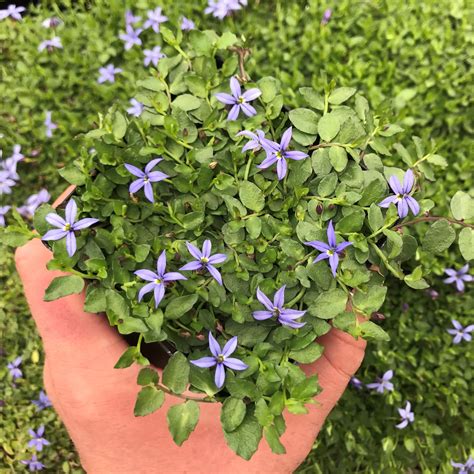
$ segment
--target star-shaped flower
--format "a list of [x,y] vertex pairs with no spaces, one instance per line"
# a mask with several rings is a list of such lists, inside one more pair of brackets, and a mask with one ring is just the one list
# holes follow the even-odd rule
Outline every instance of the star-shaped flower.
[[127,109],[127,113],[135,117],[139,117],[142,113],[144,109],[144,105],[140,102],[134,98],[129,101],[132,106]]
[[237,358],[229,357],[237,348],[238,339],[237,336],[232,337],[224,346],[222,350],[221,347],[217,341],[213,336],[211,332],[209,332],[209,348],[212,354],[212,357],[203,357],[199,359],[189,361],[194,365],[201,368],[207,368],[216,366],[215,377],[215,384],[220,389],[224,385],[225,379],[225,367],[235,370],[240,371],[247,369],[249,366]]
[[333,225],[331,220],[328,225],[327,234],[328,243],[320,241],[315,241],[305,242],[305,244],[314,248],[321,252],[321,254],[317,256],[313,263],[316,263],[324,259],[329,259],[329,262],[333,276],[336,277],[336,274],[339,263],[339,253],[352,244],[351,242],[344,241],[338,244],[336,242],[336,237]]
[[42,451],[43,447],[51,444],[50,443],[47,439],[46,440],[43,436],[45,429],[44,425],[41,425],[36,432],[32,429],[29,429],[29,433],[32,438],[29,442],[28,445],[29,447],[33,447],[38,451]]
[[461,323],[456,320],[451,319],[454,329],[447,329],[448,333],[454,336],[453,341],[454,344],[459,344],[463,340],[470,342],[472,339],[471,333],[474,331],[474,325],[470,325],[465,327],[463,327]]
[[130,50],[134,45],[140,45],[143,43],[139,37],[143,30],[144,29],[138,29],[134,30],[130,24],[126,24],[126,33],[119,34],[119,38],[125,42],[124,47],[126,51]]
[[405,173],[402,185],[396,176],[390,176],[389,183],[390,187],[394,193],[394,195],[389,196],[379,203],[379,207],[388,208],[392,203],[397,205],[398,209],[398,214],[401,219],[408,215],[410,208],[415,217],[420,211],[420,207],[418,203],[410,194],[413,189],[415,181],[413,171],[410,169]]
[[21,6],[17,6],[13,4],[11,4],[5,9],[0,10],[0,20],[10,17],[18,21],[22,19],[21,13],[25,11],[25,7]]
[[85,229],[100,221],[94,218],[86,218],[76,221],[77,213],[77,205],[74,199],[70,199],[65,210],[65,219],[54,213],[49,213],[46,217],[46,221],[56,228],[47,232],[42,238],[43,241],[54,241],[66,238],[66,247],[68,255],[71,257],[75,254],[77,247],[75,232]]
[[0,227],[4,227],[6,223],[5,220],[5,216],[11,208],[11,206],[7,205],[5,206],[0,206]]
[[414,414],[411,410],[411,404],[408,400],[405,407],[406,408],[399,408],[398,411],[402,419],[400,423],[396,425],[396,428],[401,429],[405,428],[409,423],[413,423],[414,419]]
[[465,289],[465,282],[469,282],[473,281],[473,277],[469,273],[469,264],[467,264],[458,270],[448,268],[443,271],[449,276],[442,281],[447,284],[455,283],[456,287],[459,292],[463,292]]
[[273,302],[257,287],[257,300],[267,309],[263,311],[253,311],[252,316],[257,320],[265,320],[274,317],[277,319],[280,324],[295,329],[303,327],[306,323],[296,322],[295,320],[303,317],[306,311],[293,310],[284,308],[285,291],[286,285],[284,285],[275,293]]
[[147,13],[147,19],[143,25],[145,29],[151,28],[156,32],[154,33],[159,33],[160,28],[160,24],[168,21],[168,17],[162,15],[162,7],[158,7],[153,10],[149,10]]
[[46,393],[42,390],[41,390],[39,394],[39,396],[38,400],[33,400],[32,403],[37,407],[37,411],[42,411],[42,410],[52,406],[52,404],[49,398]]
[[101,84],[105,82],[109,82],[114,83],[115,81],[115,75],[124,71],[120,68],[116,68],[113,64],[109,64],[104,67],[99,68],[99,77],[97,81],[100,85]]
[[168,283],[179,280],[186,280],[187,278],[177,272],[166,272],[166,251],[163,251],[157,261],[157,272],[155,273],[147,269],[143,269],[135,271],[134,274],[146,281],[150,282],[143,286],[139,292],[138,297],[138,301],[140,302],[144,295],[152,291],[154,292],[155,308],[159,305],[164,296],[166,285]]
[[149,66],[151,62],[155,67],[157,66],[160,59],[166,57],[166,55],[165,54],[161,52],[161,47],[159,46],[155,46],[152,50],[146,49],[144,51],[144,65]]
[[212,248],[211,241],[207,239],[203,244],[202,252],[196,247],[190,243],[186,242],[187,247],[190,253],[196,260],[188,263],[179,269],[183,271],[194,270],[207,270],[218,283],[222,286],[222,278],[220,272],[213,265],[224,262],[228,257],[224,254],[217,254],[211,255],[211,250]]
[[32,455],[32,458],[29,460],[22,460],[21,463],[29,467],[30,472],[39,471],[44,469],[45,465],[39,461],[38,462],[37,455]]
[[45,114],[46,116],[44,123],[46,130],[45,135],[46,133],[46,137],[51,138],[53,134],[53,130],[57,129],[58,125],[52,121],[52,112],[47,110]]
[[182,18],[181,27],[180,25],[181,30],[186,31],[194,30],[195,28],[195,23],[191,20],[183,16]]
[[10,375],[13,379],[14,380],[22,377],[22,372],[20,368],[20,366],[22,362],[22,358],[23,357],[19,356],[11,362],[7,364],[7,368],[9,371]]
[[289,151],[288,149],[292,136],[292,127],[290,127],[283,133],[280,144],[265,138],[261,141],[263,147],[266,152],[266,157],[262,163],[257,167],[261,169],[266,169],[276,163],[277,165],[277,175],[279,180],[281,180],[287,175],[287,159],[300,161],[308,157],[308,155],[301,151]]
[[241,111],[249,117],[256,115],[256,111],[254,107],[249,104],[249,102],[254,100],[261,95],[261,91],[257,88],[253,88],[243,93],[242,93],[239,81],[233,76],[230,80],[230,86],[232,94],[224,93],[219,93],[215,94],[218,101],[227,105],[233,105],[228,115],[227,120],[232,121],[237,119],[240,112]]
[[243,136],[249,139],[249,140],[243,147],[241,151],[244,153],[249,150],[258,151],[262,146],[263,141],[265,138],[265,133],[261,130],[256,130],[255,133],[250,131],[245,130],[238,133],[237,132],[237,136]]
[[50,52],[54,49],[61,49],[63,48],[60,37],[55,36],[51,39],[42,41],[38,47],[38,51],[40,52],[46,49]]
[[389,391],[393,391],[393,385],[390,381],[393,377],[393,370],[389,370],[383,374],[382,378],[378,378],[377,382],[367,384],[367,388],[371,389],[375,389],[378,393],[384,393],[385,390]]
[[128,191],[133,194],[137,192],[143,187],[146,198],[153,203],[154,201],[154,197],[152,183],[161,181],[168,178],[169,176],[159,171],[151,171],[158,163],[162,161],[162,158],[158,158],[150,161],[145,167],[144,172],[135,166],[130,164],[125,164],[126,169],[133,175],[139,178],[131,183]]

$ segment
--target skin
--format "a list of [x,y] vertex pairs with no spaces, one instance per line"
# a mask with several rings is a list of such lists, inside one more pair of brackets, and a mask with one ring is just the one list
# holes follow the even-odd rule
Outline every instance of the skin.
[[251,461],[242,460],[227,447],[220,424],[220,404],[200,403],[200,420],[196,429],[181,447],[175,445],[168,431],[166,420],[167,409],[183,400],[167,395],[163,407],[153,414],[145,417],[134,417],[133,410],[138,389],[136,380],[140,367],[135,365],[127,369],[113,369],[115,364],[128,345],[102,316],[83,312],[84,294],[72,295],[53,302],[43,302],[44,291],[53,278],[65,274],[58,271],[47,271],[46,265],[53,255],[37,238],[16,251],[16,263],[31,311],[43,341],[45,353],[44,382],[47,393],[76,447],[84,469],[90,474],[141,473],[188,474],[231,473],[236,474],[291,473],[302,463],[310,450],[326,418],[345,390],[350,378],[359,367],[364,357],[365,343],[335,329],[318,340],[325,348],[323,356],[317,362],[302,367],[308,375],[317,374],[323,390],[309,410],[309,415],[286,415],[287,429],[281,440],[288,450],[286,455],[272,454],[264,439]]

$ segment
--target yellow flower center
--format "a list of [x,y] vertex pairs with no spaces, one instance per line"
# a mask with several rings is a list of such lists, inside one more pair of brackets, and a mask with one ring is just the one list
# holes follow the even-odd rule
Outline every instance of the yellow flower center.
[[64,231],[70,231],[71,229],[71,224],[67,223],[64,227]]
[[245,101],[244,97],[240,96],[238,99],[238,103],[242,104],[246,102]]
[[225,359],[225,356],[221,354],[217,356],[216,359],[218,363],[223,363]]
[[205,264],[206,263],[210,262],[209,261],[209,259],[205,257],[201,257],[200,261]]
[[161,284],[162,282],[163,281],[159,279],[155,279],[154,282],[156,284]]

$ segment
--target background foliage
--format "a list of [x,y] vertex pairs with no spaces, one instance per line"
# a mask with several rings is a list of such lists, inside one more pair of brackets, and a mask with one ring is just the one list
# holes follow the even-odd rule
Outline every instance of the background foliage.
[[[286,89],[286,103],[298,106],[297,87],[312,84],[318,91],[333,78],[339,86],[354,86],[363,91],[380,113],[403,125],[407,134],[419,134],[429,149],[432,140],[450,163],[442,178],[431,183],[432,200],[445,204],[436,213],[447,212],[448,198],[460,189],[472,191],[472,166],[469,153],[472,101],[469,90],[472,55],[472,34],[467,1],[381,1],[324,3],[317,1],[251,1],[249,7],[222,22],[203,14],[204,2],[161,2],[167,16],[176,21],[184,14],[201,27],[243,34],[252,51],[246,71],[260,77],[269,74],[278,76]],[[351,389],[344,396],[323,431],[301,472],[450,472],[449,459],[465,461],[473,444],[471,396],[468,387],[472,380],[472,343],[453,346],[446,330],[453,316],[465,325],[473,322],[472,291],[460,296],[440,282],[443,268],[464,264],[460,255],[446,251],[440,258],[430,260],[437,290],[442,294],[436,302],[419,292],[398,289],[395,281],[382,312],[388,317],[382,324],[393,340],[372,345],[358,377],[369,383],[390,367],[395,371],[395,392],[387,396]],[[123,28],[124,1],[73,2],[62,2],[60,8],[47,0],[20,23],[0,22],[1,76],[0,145],[6,157],[15,143],[21,144],[28,159],[19,165],[20,182],[10,202],[21,204],[31,192],[46,186],[53,196],[63,187],[56,170],[77,156],[81,140],[76,137],[90,129],[99,112],[104,112],[115,99],[125,106],[133,95],[132,82],[148,75],[139,49],[124,53],[118,34]],[[81,472],[71,444],[50,409],[37,413],[31,403],[41,388],[41,347],[23,299],[9,254],[1,252],[0,297],[1,382],[0,467],[10,473],[22,469],[18,461],[29,457],[26,451],[27,429],[46,422],[46,437],[54,444],[40,457],[51,472]],[[41,26],[41,20],[54,14],[62,18],[65,24],[56,31],[69,51],[39,54],[36,47],[52,33]],[[407,430],[398,431],[393,427],[398,421],[397,408],[411,399],[417,420]],[[110,62],[125,69],[113,85],[97,85],[98,68]],[[24,377],[13,388],[5,364],[18,355],[24,355]],[[47,141],[43,125],[45,110],[51,110],[59,128]],[[324,9],[333,7],[333,15],[327,26],[319,25]],[[136,11],[156,6],[156,2],[141,0],[133,3]],[[144,43],[153,48],[152,35]],[[408,311],[402,312],[402,303],[410,305]]]

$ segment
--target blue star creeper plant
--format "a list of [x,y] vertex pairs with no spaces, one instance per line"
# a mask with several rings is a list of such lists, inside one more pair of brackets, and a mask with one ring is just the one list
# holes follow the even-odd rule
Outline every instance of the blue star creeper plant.
[[[424,194],[436,166],[444,163],[443,158],[421,148],[420,139],[402,146],[395,138],[401,128],[373,115],[366,99],[351,88],[328,85],[317,91],[309,87],[290,92],[301,105],[295,109],[286,108],[279,80],[269,77],[248,79],[243,60],[248,51],[235,35],[172,26],[158,7],[142,19],[129,11],[119,45],[142,61],[145,49],[149,77],[138,82],[131,102],[117,101],[98,121],[98,127],[84,136],[84,150],[62,173],[75,187],[72,196],[56,210],[36,197],[25,223],[14,208],[3,208],[0,236],[11,245],[20,245],[39,234],[54,254],[49,267],[70,273],[53,280],[44,297],[48,301],[85,290],[85,311],[97,313],[131,342],[115,367],[124,369],[135,363],[143,366],[137,379],[140,386],[134,413],[141,417],[159,409],[168,393],[184,401],[168,415],[170,432],[178,444],[185,442],[199,421],[198,403],[222,403],[221,425],[230,448],[247,460],[254,455],[263,436],[275,454],[285,452],[281,441],[287,413],[304,414],[320,389],[316,377],[307,377],[301,365],[315,362],[324,352],[317,339],[335,326],[358,338],[389,339],[383,328],[375,323],[387,292],[386,278],[395,278],[413,288],[425,291],[433,280],[441,280],[441,269],[422,267],[423,258],[446,252],[456,240],[463,258],[472,260],[472,217],[468,211],[473,199],[461,191],[451,198],[451,216],[441,217],[430,214],[434,204]],[[391,371],[368,387],[380,393],[393,390]],[[168,353],[161,376],[153,366],[151,357],[158,350]],[[2,166],[0,192],[6,193],[16,182]],[[109,83],[122,65],[113,57],[113,67],[99,72]],[[448,334],[468,340],[470,328],[455,328]],[[48,135],[57,127],[49,112],[45,124]],[[470,279],[449,271],[452,284]],[[22,374],[17,363],[11,363],[12,378]],[[29,227],[31,219],[37,234]]]

